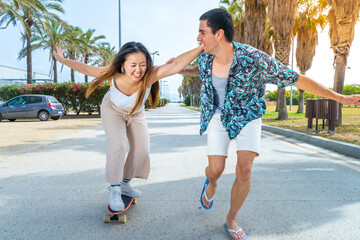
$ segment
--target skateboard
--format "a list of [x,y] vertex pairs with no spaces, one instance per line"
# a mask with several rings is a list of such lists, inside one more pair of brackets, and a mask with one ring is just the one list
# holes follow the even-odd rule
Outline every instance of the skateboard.
[[124,203],[125,207],[123,211],[112,211],[109,205],[107,206],[107,210],[110,214],[110,215],[108,214],[103,217],[103,222],[106,223],[111,223],[112,221],[116,221],[120,223],[126,223],[127,220],[126,215],[122,214],[133,204],[134,206],[137,202],[137,198],[134,198],[123,195],[121,195],[122,199],[122,200]]

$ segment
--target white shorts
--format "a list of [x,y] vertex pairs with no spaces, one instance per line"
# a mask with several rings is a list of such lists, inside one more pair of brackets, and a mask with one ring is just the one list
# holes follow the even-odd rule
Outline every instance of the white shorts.
[[[215,155],[228,156],[228,150],[230,142],[230,139],[226,130],[222,123],[220,118],[220,114],[215,113],[212,118],[208,126],[207,133],[207,155]],[[249,151],[257,153],[257,157],[260,152],[261,126],[261,117],[248,123],[240,132],[235,139],[237,146],[237,151]]]

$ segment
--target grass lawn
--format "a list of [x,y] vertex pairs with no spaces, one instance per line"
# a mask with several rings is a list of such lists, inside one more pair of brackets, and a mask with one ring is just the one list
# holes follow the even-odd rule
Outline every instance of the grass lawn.
[[[315,133],[315,119],[313,119],[313,132],[307,132],[307,123],[308,119],[305,117],[305,113],[296,113],[298,106],[294,105],[290,111],[290,106],[288,106],[288,112],[289,120],[277,120],[278,112],[275,112],[275,104],[271,102],[267,104],[267,110],[265,114],[262,118],[263,125],[264,124],[284,128],[306,133],[331,139],[350,143],[360,145],[360,107],[343,107],[343,114],[342,118],[343,124],[342,126],[335,126],[335,135],[331,135],[327,133],[328,129],[328,126],[325,126],[325,132]],[[323,129],[322,128],[322,120],[319,120],[319,130]],[[199,108],[193,107],[189,107],[195,109],[199,110]],[[184,103],[180,105],[185,106]]]
[[[307,123],[308,119],[306,118],[304,113],[296,113],[298,107],[296,104],[290,111],[290,106],[288,106],[288,110],[289,120],[277,120],[278,113],[275,110],[275,105],[271,103],[267,105],[267,110],[265,114],[262,118],[263,124],[284,128],[315,135],[325,137],[330,139],[342,141],[354,144],[360,145],[360,107],[343,107],[342,111],[343,113],[342,120],[344,125],[340,126],[335,126],[335,135],[330,135],[327,133],[328,129],[328,126],[325,126],[325,132],[315,133],[315,119],[313,119],[313,132],[307,132]],[[322,120],[319,120],[319,130],[323,129],[322,128]]]

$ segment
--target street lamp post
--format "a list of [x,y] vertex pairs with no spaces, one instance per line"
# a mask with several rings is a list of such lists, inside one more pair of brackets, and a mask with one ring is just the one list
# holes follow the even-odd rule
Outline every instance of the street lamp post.
[[155,65],[154,58],[155,55],[160,55],[159,51],[155,51],[155,52],[149,54],[152,56],[153,65]]
[[165,99],[167,98],[167,93],[168,81],[166,80],[162,80],[162,89],[163,91],[162,98],[166,98]]
[[121,47],[121,0],[119,0],[119,50]]
[[[150,53],[150,54],[152,58],[153,65],[155,65],[154,58],[155,55],[160,55],[159,51],[157,51]],[[159,80],[160,90],[160,99],[162,95],[162,80]]]
[[169,99],[169,86],[166,80],[165,90],[166,88],[165,93],[165,99]]
[[[294,53],[294,38],[292,38],[292,45],[291,49],[292,53],[291,64],[291,68],[293,71],[293,67]],[[293,92],[292,85],[290,88],[290,110],[292,110],[292,106]]]

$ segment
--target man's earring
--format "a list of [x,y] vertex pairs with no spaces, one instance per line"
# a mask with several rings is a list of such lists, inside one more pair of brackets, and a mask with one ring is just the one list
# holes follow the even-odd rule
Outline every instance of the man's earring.
[[125,72],[123,67],[121,67],[121,73],[124,73]]

